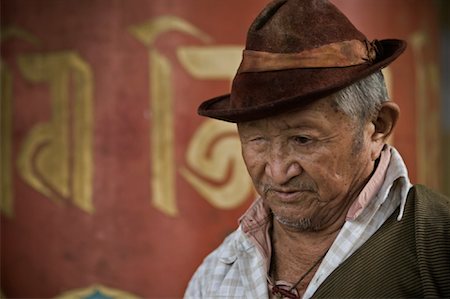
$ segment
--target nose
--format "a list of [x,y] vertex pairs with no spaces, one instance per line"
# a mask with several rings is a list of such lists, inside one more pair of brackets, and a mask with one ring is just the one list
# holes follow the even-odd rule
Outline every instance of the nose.
[[280,148],[277,150],[272,152],[265,166],[265,174],[271,178],[273,183],[280,185],[282,185],[288,182],[293,178],[301,174],[302,169],[299,163],[288,153]]

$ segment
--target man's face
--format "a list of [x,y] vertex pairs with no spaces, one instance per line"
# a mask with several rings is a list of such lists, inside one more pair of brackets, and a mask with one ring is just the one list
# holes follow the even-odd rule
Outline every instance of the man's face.
[[324,98],[302,109],[255,121],[239,123],[238,129],[242,145],[243,157],[250,175],[258,192],[272,211],[277,221],[294,230],[322,230],[342,217],[367,181],[375,165],[371,157],[371,137],[374,129],[370,121],[361,128],[360,124],[336,109],[330,98]]

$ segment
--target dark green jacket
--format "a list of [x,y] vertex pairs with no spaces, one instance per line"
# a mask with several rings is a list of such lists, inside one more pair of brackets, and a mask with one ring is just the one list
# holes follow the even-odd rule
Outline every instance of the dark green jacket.
[[415,185],[409,192],[402,221],[397,221],[398,209],[373,236],[327,278],[315,293],[313,298],[450,298],[450,199],[419,185]]

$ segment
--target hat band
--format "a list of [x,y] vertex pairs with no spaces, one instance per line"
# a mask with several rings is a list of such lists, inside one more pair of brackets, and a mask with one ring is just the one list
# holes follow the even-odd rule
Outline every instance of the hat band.
[[376,40],[372,42],[356,40],[347,41],[332,43],[316,48],[296,53],[277,53],[248,50],[243,50],[243,58],[238,73],[253,72],[260,72],[282,70],[300,68],[320,68],[345,67],[358,65],[366,63],[370,63],[374,61],[377,53]]

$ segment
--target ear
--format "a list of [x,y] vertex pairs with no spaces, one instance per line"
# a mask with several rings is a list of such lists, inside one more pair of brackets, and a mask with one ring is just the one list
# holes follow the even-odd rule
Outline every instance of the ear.
[[372,122],[374,129],[371,138],[373,145],[375,145],[374,151],[372,153],[373,158],[377,158],[388,137],[391,135],[399,117],[400,112],[400,108],[396,103],[389,101],[383,102],[376,117],[374,118]]
[[372,141],[378,140],[385,141],[393,131],[399,117],[400,110],[398,105],[393,102],[390,101],[382,103],[377,116],[372,122],[374,126],[375,130],[372,136]]

